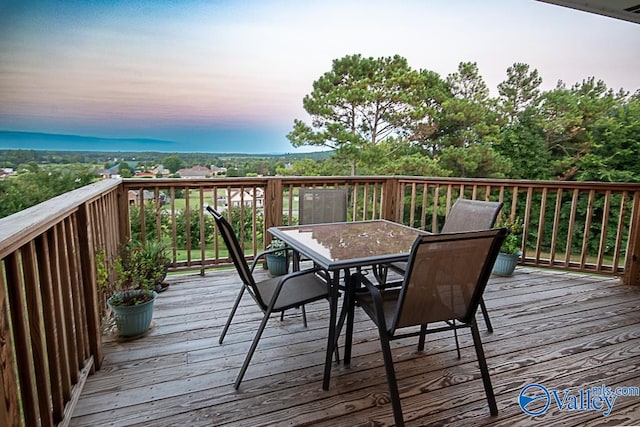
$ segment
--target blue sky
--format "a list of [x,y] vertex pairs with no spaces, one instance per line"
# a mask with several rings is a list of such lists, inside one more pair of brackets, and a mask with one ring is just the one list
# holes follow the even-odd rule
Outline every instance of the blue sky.
[[311,91],[313,81],[331,68],[331,60],[355,53],[376,57],[400,54],[416,69],[430,69],[444,76],[454,72],[461,61],[474,61],[495,96],[497,84],[505,79],[507,66],[523,61],[540,72],[544,89],[552,89],[559,79],[570,85],[591,76],[604,80],[610,88],[634,91],[640,88],[640,25],[530,0],[475,1],[414,0],[232,1],[112,1],[1,0],[0,9],[0,130],[43,132],[119,138],[153,138],[175,141],[184,151],[295,152],[285,137],[296,118],[308,121],[301,99]]

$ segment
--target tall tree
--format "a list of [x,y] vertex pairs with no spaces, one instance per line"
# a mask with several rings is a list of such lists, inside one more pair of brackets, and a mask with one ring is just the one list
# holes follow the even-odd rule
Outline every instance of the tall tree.
[[440,157],[442,167],[452,172],[453,176],[478,177],[503,177],[510,169],[509,163],[491,146],[497,141],[500,130],[500,117],[495,110],[496,101],[489,96],[489,89],[480,74],[476,63],[463,62],[458,65],[458,71],[447,76],[446,80],[452,97],[444,101],[439,116],[439,128],[432,149],[433,155]]
[[498,91],[500,95],[499,104],[502,111],[509,123],[514,122],[519,114],[529,107],[536,108],[539,101],[540,92],[539,88],[543,80],[539,75],[537,69],[529,71],[529,65],[524,63],[516,63],[507,69],[507,80],[498,84]]
[[459,64],[458,71],[447,76],[447,80],[452,96],[443,103],[436,152],[448,146],[464,148],[476,143],[490,143],[494,141],[500,130],[499,116],[495,112],[495,101],[489,97],[489,91],[487,86],[480,74],[476,63],[463,62]]
[[576,178],[585,181],[590,180],[612,182],[640,182],[640,137],[640,98],[631,98],[628,103],[615,108],[607,115],[597,120],[593,127],[592,136],[591,152],[582,157],[578,162],[579,169]]
[[514,179],[549,179],[553,178],[549,155],[545,141],[544,133],[540,125],[539,111],[533,107],[528,107],[517,115],[518,120],[503,127],[498,141],[494,144],[494,148],[505,158],[509,159],[511,167],[508,177]]
[[363,58],[360,54],[347,56],[333,61],[332,70],[326,73],[313,83],[313,92],[303,98],[303,106],[311,118],[311,126],[298,119],[294,120],[294,129],[287,136],[294,147],[306,145],[327,147],[336,150],[336,154],[347,159],[351,165],[351,173],[355,174],[357,160],[364,160],[361,155],[370,146],[374,146],[392,136],[408,135],[417,121],[425,117],[427,108],[425,93],[431,84],[438,84],[439,79],[436,73],[427,74],[411,70],[406,59],[399,56],[376,58]]
[[489,97],[489,91],[488,87],[484,81],[475,62],[461,62],[458,66],[458,71],[448,75],[446,80],[449,85],[452,95],[460,99],[468,99],[481,104],[486,103]]
[[540,125],[544,133],[547,147],[555,172],[556,177],[561,180],[568,180],[575,179],[575,175],[579,170],[580,159],[592,151],[591,132],[596,121],[607,114],[615,106],[624,101],[624,93],[614,94],[603,81],[596,81],[592,76],[568,89],[561,81],[554,90],[544,93],[541,99],[540,112],[541,116]]

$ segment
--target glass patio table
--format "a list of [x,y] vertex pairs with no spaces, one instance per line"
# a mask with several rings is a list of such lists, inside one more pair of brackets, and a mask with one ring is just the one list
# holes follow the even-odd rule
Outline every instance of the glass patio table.
[[272,227],[267,231],[273,236],[283,241],[289,246],[313,261],[317,265],[331,273],[330,288],[330,318],[323,384],[323,389],[328,390],[333,353],[337,339],[336,329],[338,289],[341,270],[371,266],[395,262],[406,261],[412,246],[418,236],[427,232],[386,220],[365,221],[313,224],[294,226]]

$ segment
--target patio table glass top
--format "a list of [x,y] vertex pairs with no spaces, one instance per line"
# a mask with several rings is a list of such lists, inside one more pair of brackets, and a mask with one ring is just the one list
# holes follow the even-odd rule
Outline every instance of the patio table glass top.
[[277,227],[270,228],[269,232],[275,237],[282,240],[295,249],[312,259],[323,268],[330,270],[360,266],[374,263],[391,262],[406,259],[417,236],[426,232],[385,220],[364,221]]

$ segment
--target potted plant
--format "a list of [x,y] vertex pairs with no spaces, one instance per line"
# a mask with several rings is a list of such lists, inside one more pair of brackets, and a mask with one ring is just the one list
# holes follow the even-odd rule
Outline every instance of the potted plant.
[[282,241],[278,239],[274,239],[267,247],[266,255],[267,266],[271,275],[278,276],[286,274],[288,261],[285,250],[286,244]]
[[165,278],[170,260],[165,246],[159,241],[150,240],[143,243],[132,241],[123,246],[112,264],[115,292],[108,298],[107,303],[113,312],[119,336],[130,337],[139,335],[145,332],[150,326],[153,313],[153,305],[157,294],[156,289],[160,289]]
[[515,269],[521,254],[522,236],[523,224],[521,219],[517,217],[513,220],[508,220],[499,222],[498,227],[503,228],[507,228],[509,232],[502,244],[497,258],[493,268],[493,273],[500,276],[511,276]]

